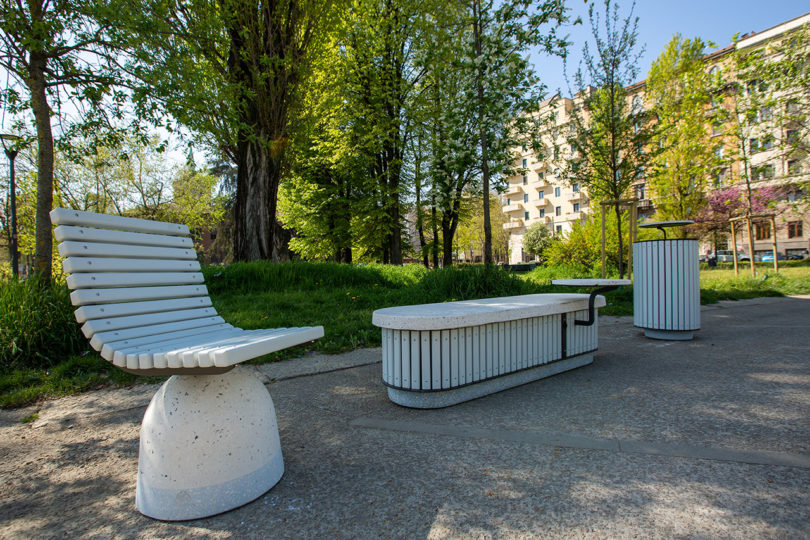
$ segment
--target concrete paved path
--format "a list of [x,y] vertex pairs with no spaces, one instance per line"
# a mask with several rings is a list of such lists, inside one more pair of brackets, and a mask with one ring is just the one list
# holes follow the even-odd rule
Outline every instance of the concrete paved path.
[[407,410],[390,403],[380,382],[379,350],[364,350],[336,357],[308,357],[257,368],[270,387],[279,417],[287,473],[275,488],[249,505],[216,517],[184,523],[162,523],[140,516],[134,508],[138,426],[155,386],[94,392],[46,403],[33,426],[18,423],[31,410],[0,411],[0,538],[38,537],[393,538],[531,538],[590,537],[805,538],[810,536],[810,297],[726,302],[702,309],[703,328],[692,342],[662,342],[645,339],[629,318],[602,318],[599,350],[593,365],[450,408],[430,411]]

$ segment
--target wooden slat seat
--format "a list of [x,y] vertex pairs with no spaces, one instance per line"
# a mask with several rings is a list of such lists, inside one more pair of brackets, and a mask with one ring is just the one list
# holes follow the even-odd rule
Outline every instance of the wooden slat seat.
[[235,364],[323,337],[323,327],[244,330],[228,325],[213,308],[187,227],[183,225],[54,208],[51,214],[59,249],[71,294],[71,301],[77,307],[75,315],[91,345],[101,356],[122,369],[135,373],[164,375],[221,372],[232,368]]

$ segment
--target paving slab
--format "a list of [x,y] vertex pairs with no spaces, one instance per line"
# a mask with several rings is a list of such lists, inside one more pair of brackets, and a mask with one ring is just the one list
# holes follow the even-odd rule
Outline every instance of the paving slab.
[[273,394],[287,471],[279,484],[256,501],[220,516],[180,523],[162,523],[139,515],[134,507],[139,424],[155,386],[99,391],[48,402],[33,425],[18,422],[26,411],[0,411],[0,537],[253,538],[803,538],[810,536],[810,297],[724,302],[702,309],[702,328],[690,343],[647,340],[628,316],[600,318],[600,348],[592,365],[446,409],[413,411],[390,403],[380,380],[379,350],[366,350],[336,357],[311,356],[255,368]]

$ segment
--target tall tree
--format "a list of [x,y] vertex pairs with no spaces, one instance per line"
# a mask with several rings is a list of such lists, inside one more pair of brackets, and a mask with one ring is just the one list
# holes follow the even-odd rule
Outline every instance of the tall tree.
[[239,260],[280,259],[284,254],[283,237],[276,219],[278,187],[287,164],[287,149],[295,128],[296,112],[302,101],[303,82],[308,72],[309,51],[315,41],[325,35],[335,2],[310,0],[147,0],[144,5],[133,5],[128,19],[135,22],[134,31],[137,58],[130,70],[142,83],[135,94],[141,114],[159,116],[159,112],[166,112],[199,135],[217,151],[237,164],[236,194],[234,208],[234,259]]
[[[594,51],[588,42],[583,47],[583,65],[577,71],[574,78],[578,93],[572,96],[577,105],[572,119],[576,130],[569,140],[574,158],[569,161],[566,172],[570,183],[579,183],[588,188],[589,195],[596,201],[620,200],[625,197],[631,185],[635,184],[648,166],[650,146],[653,133],[646,110],[638,99],[632,106],[626,87],[635,80],[638,74],[638,63],[643,50],[637,48],[638,18],[633,16],[634,2],[626,19],[620,17],[618,4],[604,0],[604,14],[597,13],[594,3],[589,6],[589,19],[592,32]],[[618,228],[618,268],[620,276],[624,276],[622,225],[622,213],[618,204],[614,207]]]
[[712,99],[713,80],[705,66],[703,59],[706,44],[700,38],[686,39],[676,34],[652,65],[646,83],[646,93],[651,109],[657,120],[657,129],[652,144],[661,150],[651,157],[650,184],[654,192],[658,215],[664,220],[680,220],[693,219],[705,202],[705,194],[707,181],[719,164],[718,151],[721,144],[721,138],[712,137],[710,104]]
[[[97,0],[67,0],[63,1],[35,0],[20,2],[5,0],[0,3],[0,40],[3,49],[0,65],[15,78],[24,91],[21,95],[16,87],[2,90],[2,100],[17,111],[28,110],[34,117],[37,146],[36,237],[35,271],[45,279],[50,279],[52,260],[52,231],[49,213],[53,205],[54,136],[51,118],[55,110],[59,111],[65,99],[71,101],[75,109],[95,128],[102,126],[106,117],[100,112],[104,104],[120,103],[121,93],[114,95],[112,102],[106,101],[119,77],[113,58],[122,51],[112,32],[120,3]],[[63,126],[68,132],[72,127],[66,116],[62,114]]]
[[[538,47],[550,54],[563,54],[567,43],[557,35],[557,28],[568,20],[562,0],[546,0],[539,2],[528,0],[468,0],[465,4],[470,31],[468,44],[462,57],[464,68],[469,71],[471,84],[464,89],[468,109],[473,115],[476,130],[482,194],[489,194],[495,180],[513,169],[514,159],[512,149],[518,146],[527,135],[537,131],[534,113],[542,98],[542,89],[528,64],[527,55],[530,48]],[[484,261],[486,265],[492,264],[492,232],[489,207],[491,198],[483,196]]]

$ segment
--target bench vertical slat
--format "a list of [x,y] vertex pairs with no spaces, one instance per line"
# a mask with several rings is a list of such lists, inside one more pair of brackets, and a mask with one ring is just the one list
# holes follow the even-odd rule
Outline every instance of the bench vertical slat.
[[460,384],[460,376],[459,378],[460,370],[459,347],[459,342],[458,329],[452,329],[450,332],[450,345],[451,357],[450,361],[451,371],[451,386],[457,386]]
[[472,328],[472,352],[470,356],[472,359],[472,381],[481,381],[481,332],[480,327],[476,326]]
[[424,390],[428,390],[432,388],[432,361],[430,335],[430,331],[421,331],[420,334],[421,377],[421,388]]
[[441,332],[434,330],[430,331],[431,341],[431,360],[432,358],[431,366],[432,370],[431,375],[431,389],[439,389],[442,387],[441,382]]
[[420,354],[421,343],[419,337],[420,331],[410,331],[410,341],[411,345],[410,348],[411,355],[410,359],[411,375],[411,388],[416,390],[420,389],[421,384],[420,369],[421,371]]
[[386,328],[381,328],[381,343],[383,344],[382,353],[382,378],[384,382],[389,382],[388,373],[389,369],[388,357],[390,353],[390,344],[388,341],[388,337],[390,333],[390,330]]
[[393,363],[394,367],[393,372],[393,384],[398,387],[402,387],[402,342],[401,338],[402,330],[393,330]]
[[466,372],[466,379],[469,384],[474,381],[472,374],[473,352],[472,354],[473,345],[472,328],[464,328],[464,368]]
[[410,377],[411,373],[410,362],[411,355],[410,346],[410,331],[403,331],[401,335],[402,357],[401,356],[402,366],[402,388],[411,388],[411,381]]
[[450,388],[450,376],[451,372],[450,361],[450,334],[449,330],[441,330],[442,348],[442,389]]

